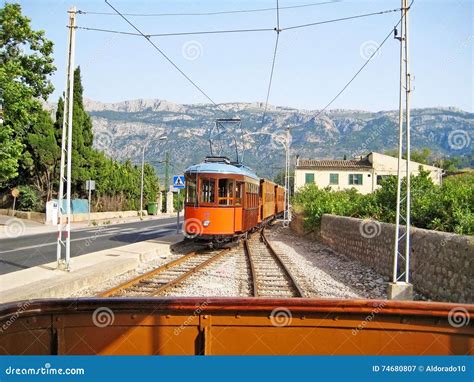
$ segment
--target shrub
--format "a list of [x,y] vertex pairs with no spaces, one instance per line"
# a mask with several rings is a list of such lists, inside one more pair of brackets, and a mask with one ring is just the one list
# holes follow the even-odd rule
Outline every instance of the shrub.
[[[474,173],[469,173],[447,178],[441,186],[434,185],[429,177],[429,173],[420,169],[419,175],[411,177],[411,221],[413,226],[468,235],[474,234]],[[328,188],[322,190],[313,184],[305,186],[296,193],[293,199],[293,203],[295,212],[303,212],[305,216],[305,224],[308,229],[313,229],[320,226],[321,217],[325,213],[362,218],[370,218],[394,224],[396,216],[397,177],[390,177],[383,180],[381,188],[370,194],[361,195],[354,189],[342,191],[332,191]],[[406,179],[402,183],[402,195],[406,194]],[[405,207],[402,205],[401,213],[405,214]]]
[[40,199],[36,190],[36,189],[30,186],[19,186],[20,194],[17,201],[17,209],[21,211],[35,211],[40,207],[39,203]]

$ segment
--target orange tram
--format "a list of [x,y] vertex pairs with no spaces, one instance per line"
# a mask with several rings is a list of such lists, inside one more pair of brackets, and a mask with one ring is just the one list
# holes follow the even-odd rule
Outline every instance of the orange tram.
[[184,228],[185,236],[189,238],[218,242],[230,241],[244,235],[280,215],[284,212],[285,191],[283,187],[266,179],[260,178],[249,168],[239,163],[231,163],[227,157],[206,157],[204,162],[189,167],[185,172],[185,213]]

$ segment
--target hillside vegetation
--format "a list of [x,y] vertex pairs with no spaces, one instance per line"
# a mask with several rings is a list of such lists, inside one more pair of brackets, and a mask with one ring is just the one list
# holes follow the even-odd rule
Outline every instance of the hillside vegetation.
[[[411,187],[412,202],[411,207],[411,217],[412,225],[416,227],[468,235],[474,235],[474,173],[468,173],[446,178],[441,186],[435,185],[428,176],[428,172],[422,171],[418,176],[412,176]],[[313,184],[305,186],[296,193],[293,199],[294,211],[304,213],[306,228],[311,229],[319,227],[322,215],[326,213],[361,218],[368,218],[389,223],[395,223],[396,199],[396,192],[397,180],[395,176],[384,179],[381,188],[370,194],[362,195],[354,189],[341,191],[332,191],[328,188],[322,189]],[[403,195],[406,191],[406,182],[404,181]],[[406,213],[403,208],[402,213]]]

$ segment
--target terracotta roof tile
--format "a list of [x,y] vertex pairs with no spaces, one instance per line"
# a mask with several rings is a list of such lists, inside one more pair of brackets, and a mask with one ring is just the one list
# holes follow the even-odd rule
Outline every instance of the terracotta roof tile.
[[305,168],[307,169],[312,168],[332,168],[336,169],[341,168],[358,168],[365,169],[372,168],[372,163],[366,158],[361,159],[341,160],[326,160],[304,159],[299,159],[297,167],[298,169]]

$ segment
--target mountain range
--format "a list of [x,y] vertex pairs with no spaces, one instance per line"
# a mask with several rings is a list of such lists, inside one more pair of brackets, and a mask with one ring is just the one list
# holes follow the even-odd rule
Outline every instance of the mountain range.
[[[157,99],[142,99],[111,103],[102,103],[85,98],[84,105],[92,118],[95,138],[94,145],[117,159],[123,160],[130,159],[135,163],[139,163],[144,149],[145,159],[155,165],[161,175],[166,151],[170,155],[171,172],[180,173],[189,165],[201,161],[212,150],[214,155],[226,155],[235,160],[236,156],[262,176],[273,177],[284,168],[284,146],[287,128],[291,128],[291,157],[298,155],[305,158],[351,158],[373,151],[381,152],[396,149],[398,140],[398,111],[382,111],[376,112],[334,109],[321,113],[317,110],[303,110],[287,107],[269,105],[264,115],[264,103],[227,103],[216,106],[209,104],[179,104]],[[452,107],[411,109],[411,141],[414,148],[429,148],[436,157],[471,155],[474,138],[474,114]],[[241,126],[234,122],[221,123],[217,129],[214,122],[218,118],[240,118]]]

